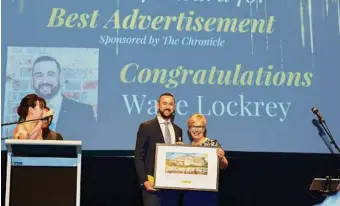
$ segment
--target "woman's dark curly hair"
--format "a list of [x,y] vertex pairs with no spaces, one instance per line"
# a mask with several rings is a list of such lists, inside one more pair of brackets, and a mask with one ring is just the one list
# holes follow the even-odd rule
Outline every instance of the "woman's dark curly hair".
[[38,100],[40,104],[40,106],[42,109],[45,105],[46,104],[44,99],[35,94],[28,94],[22,99],[18,108],[17,107],[17,112],[19,116],[19,121],[25,121],[27,117],[28,113],[30,107],[35,108],[37,104]]

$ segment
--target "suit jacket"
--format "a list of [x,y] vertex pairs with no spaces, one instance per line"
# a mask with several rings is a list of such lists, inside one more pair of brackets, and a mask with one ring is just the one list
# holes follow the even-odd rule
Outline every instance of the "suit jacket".
[[[163,135],[158,119],[154,117],[154,119],[148,121],[140,124],[139,129],[137,133],[137,138],[135,148],[134,160],[135,166],[139,181],[141,185],[148,180],[146,175],[154,175],[155,156],[156,148],[156,143],[165,143]],[[175,136],[176,142],[182,141],[182,129],[176,125],[177,124],[172,123],[175,132]]]
[[93,110],[91,106],[71,100],[67,98],[63,97],[63,98],[55,131],[61,134],[65,139],[72,140],[83,140],[91,138],[95,138],[96,126],[96,120],[94,116]]

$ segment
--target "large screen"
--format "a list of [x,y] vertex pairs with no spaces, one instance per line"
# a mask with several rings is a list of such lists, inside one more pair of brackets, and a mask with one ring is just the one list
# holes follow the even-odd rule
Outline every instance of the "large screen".
[[[60,133],[65,140],[82,140],[84,150],[129,150],[134,149],[139,124],[157,116],[157,99],[161,93],[169,92],[175,95],[176,101],[175,123],[183,129],[184,143],[188,143],[186,120],[192,113],[203,113],[207,119],[207,137],[217,139],[225,150],[232,151],[330,153],[329,142],[311,109],[316,106],[325,119],[336,141],[340,144],[339,109],[340,101],[338,77],[340,73],[340,13],[339,0],[320,1],[304,0],[166,0],[104,0],[100,1],[68,0],[49,1],[41,0],[4,0],[2,4],[2,51],[1,55],[2,113],[2,123],[18,121],[17,106],[26,94],[35,93],[45,98],[49,107],[56,111],[51,129]],[[14,125],[2,127],[2,137],[11,137]]]

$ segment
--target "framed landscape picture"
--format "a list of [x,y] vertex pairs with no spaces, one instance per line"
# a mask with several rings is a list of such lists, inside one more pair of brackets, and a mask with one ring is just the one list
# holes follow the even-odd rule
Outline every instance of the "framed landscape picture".
[[218,191],[219,165],[219,161],[217,155],[217,151],[218,147],[209,147],[185,145],[180,145],[164,144],[158,143],[156,146],[155,165],[154,182],[154,188],[161,189],[199,190],[204,191]]

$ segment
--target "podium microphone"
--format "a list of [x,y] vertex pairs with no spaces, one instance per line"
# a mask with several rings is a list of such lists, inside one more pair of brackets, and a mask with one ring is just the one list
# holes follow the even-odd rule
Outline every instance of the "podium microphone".
[[319,111],[316,107],[314,107],[311,109],[314,114],[318,117],[320,123],[325,122],[324,118],[322,116]]
[[330,144],[333,144],[336,149],[339,153],[340,155],[340,149],[336,143],[326,123],[326,122],[322,116],[319,111],[316,107],[314,107],[311,109],[314,114],[318,117],[319,121],[320,124],[328,136],[330,140]]
[[54,111],[52,110],[51,110],[46,114],[50,114],[48,116],[40,118],[30,120],[22,121],[18,121],[6,123],[2,123],[1,126],[2,128],[2,126],[6,126],[16,124],[22,124],[22,123],[35,121],[44,120],[48,121],[51,117],[52,119],[54,115]]
[[41,120],[50,120],[48,119],[54,117],[52,116],[54,115],[51,115],[41,118]]

